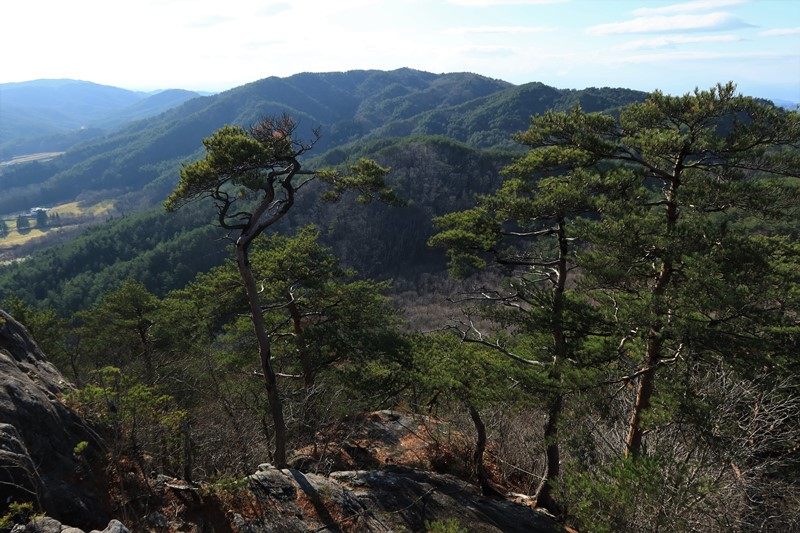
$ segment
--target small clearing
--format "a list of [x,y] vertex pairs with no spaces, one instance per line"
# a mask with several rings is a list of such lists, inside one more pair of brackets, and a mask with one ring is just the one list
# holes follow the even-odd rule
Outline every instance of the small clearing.
[[26,243],[34,239],[44,236],[49,230],[43,231],[34,227],[23,233],[19,233],[16,228],[11,229],[9,224],[10,232],[6,237],[0,239],[0,249],[16,246]]
[[82,205],[78,202],[71,202],[57,205],[47,210],[49,217],[55,216],[66,217],[62,221],[62,225],[53,225],[43,228],[36,227],[36,222],[33,216],[29,218],[30,228],[20,233],[16,226],[16,216],[8,217],[0,217],[0,221],[4,222],[8,231],[7,235],[0,238],[0,251],[15,248],[52,233],[58,232],[62,229],[76,228],[82,224],[88,223],[103,215],[112,211],[114,207],[113,201],[108,200],[90,205]]
[[49,215],[53,215],[57,214],[61,216],[67,215],[71,216],[92,215],[96,216],[101,215],[113,209],[113,201],[109,200],[88,206],[81,206],[79,201],[57,205],[47,211]]
[[45,161],[53,159],[61,155],[66,152],[39,152],[41,153],[36,153],[17,156],[9,160],[0,162],[0,166],[7,166],[35,161]]

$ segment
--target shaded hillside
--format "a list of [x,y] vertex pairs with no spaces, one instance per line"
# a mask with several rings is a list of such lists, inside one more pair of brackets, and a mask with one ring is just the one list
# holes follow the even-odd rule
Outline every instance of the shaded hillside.
[[[431,217],[468,206],[475,194],[488,192],[498,185],[498,169],[511,158],[503,152],[482,151],[442,137],[421,137],[397,139],[382,139],[344,150],[333,150],[308,164],[337,165],[361,156],[369,156],[392,169],[392,182],[407,205],[402,208],[379,204],[358,207],[351,198],[332,205],[310,200],[314,195],[301,195],[295,208],[280,227],[284,230],[315,222],[322,230],[324,239],[344,262],[373,277],[410,279],[421,272],[443,270],[444,258],[440,251],[427,248],[426,242],[432,232]],[[18,295],[31,302],[36,301],[67,310],[75,310],[88,305],[128,276],[140,280],[152,291],[161,295],[184,284],[197,272],[206,270],[229,255],[226,242],[221,240],[223,233],[212,224],[213,208],[198,204],[189,206],[175,214],[166,214],[160,206],[145,213],[115,220],[93,229],[69,243],[35,254],[28,261],[0,268],[0,293]]]
[[[51,164],[36,189],[21,187],[9,190],[0,201],[0,213],[24,209],[33,204],[44,204],[70,200],[85,191],[104,191],[110,196],[139,191],[163,175],[155,169],[164,161],[174,161],[170,172],[176,176],[180,160],[189,158],[200,147],[202,139],[224,124],[249,124],[265,115],[288,113],[300,121],[300,135],[309,136],[313,128],[319,127],[322,135],[317,147],[318,152],[369,137],[401,136],[411,134],[443,134],[479,147],[508,146],[510,134],[525,128],[529,116],[551,108],[562,109],[581,101],[589,111],[608,109],[644,97],[642,92],[612,89],[593,89],[585,91],[561,91],[538,83],[518,87],[466,72],[440,75],[408,69],[392,71],[352,71],[344,73],[305,73],[285,78],[271,77],[212,96],[193,99],[156,117],[133,124],[114,134],[73,149]],[[146,195],[150,202],[159,202],[173,182]]]

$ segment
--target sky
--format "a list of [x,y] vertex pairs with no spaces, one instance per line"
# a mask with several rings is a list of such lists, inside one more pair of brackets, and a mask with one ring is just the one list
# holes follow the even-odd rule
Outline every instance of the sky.
[[45,78],[74,78],[139,90],[174,88],[219,91],[270,76],[309,72],[410,67],[435,72],[470,71],[518,84],[537,81],[562,88],[610,86],[683,93],[733,79],[744,94],[800,102],[800,0],[694,0],[682,2],[650,0],[67,0],[1,0],[0,11],[0,83]]

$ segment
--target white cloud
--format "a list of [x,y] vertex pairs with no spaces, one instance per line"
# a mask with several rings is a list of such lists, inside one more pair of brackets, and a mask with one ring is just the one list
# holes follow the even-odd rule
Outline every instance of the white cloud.
[[613,50],[626,51],[655,48],[665,48],[677,45],[701,43],[735,42],[744,40],[740,37],[732,34],[723,34],[721,35],[681,35],[665,36],[629,41],[613,47]]
[[633,15],[637,17],[690,13],[701,11],[708,11],[724,7],[740,5],[745,3],[749,0],[696,0],[693,1],[652,8],[640,8],[633,11]]
[[696,61],[722,61],[729,60],[736,61],[757,60],[761,61],[772,60],[794,59],[796,55],[780,52],[718,52],[696,51],[676,51],[674,52],[658,52],[629,55],[619,55],[607,58],[609,63],[618,64],[618,63],[635,64],[669,61],[673,61],[681,63],[686,63]]
[[495,34],[519,34],[536,33],[551,32],[557,29],[553,27],[537,26],[477,26],[473,27],[460,27],[444,29],[442,33],[450,35]]
[[794,28],[777,28],[763,31],[759,32],[759,36],[777,36],[796,35],[800,34],[800,27],[796,27]]
[[565,3],[571,0],[447,0],[450,4],[473,7],[488,7],[502,5],[535,5],[552,4]]
[[727,30],[751,26],[740,19],[728,13],[719,12],[699,15],[677,15],[665,16],[637,17],[626,21],[596,25],[587,29],[589,34],[601,36],[615,34],[656,33],[661,32],[695,32]]

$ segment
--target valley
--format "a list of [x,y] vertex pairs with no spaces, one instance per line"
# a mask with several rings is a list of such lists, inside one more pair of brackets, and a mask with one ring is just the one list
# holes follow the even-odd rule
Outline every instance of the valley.
[[[0,261],[9,262],[24,258],[43,246],[51,246],[75,236],[78,231],[93,224],[102,223],[114,210],[114,202],[109,200],[86,206],[81,202],[71,202],[50,207],[38,208],[28,212],[11,214],[0,218],[0,224],[4,224],[5,230],[0,227]],[[47,215],[45,219],[39,219],[36,215],[35,210],[43,210]],[[28,221],[21,227],[19,222],[21,216]]]

